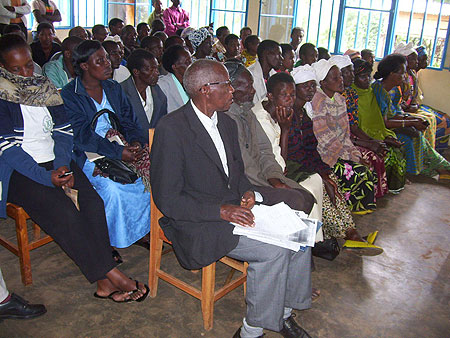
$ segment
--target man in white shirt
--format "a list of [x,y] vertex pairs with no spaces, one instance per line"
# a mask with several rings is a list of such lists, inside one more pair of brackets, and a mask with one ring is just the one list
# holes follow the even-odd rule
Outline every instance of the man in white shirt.
[[149,128],[155,128],[160,118],[167,114],[167,99],[165,95],[157,84],[159,75],[158,68],[158,63],[155,56],[148,51],[143,49],[137,49],[130,54],[128,59],[127,66],[131,76],[121,83],[122,88],[130,101],[139,124],[146,137]]
[[113,80],[114,80],[120,83],[124,81],[131,75],[129,71],[125,66],[121,65],[123,58],[123,53],[117,42],[109,40],[105,40],[102,44],[109,56],[113,73]]
[[276,42],[272,40],[264,40],[258,45],[257,54],[258,58],[256,62],[247,68],[253,76],[254,82],[253,86],[256,92],[253,101],[255,104],[259,103],[265,99],[267,94],[266,83],[269,77],[274,74],[282,65],[283,58],[282,57],[282,51],[280,45]]
[[[233,99],[233,91],[227,71],[220,62],[203,59],[195,62],[186,70],[183,83],[191,99],[184,106],[161,119],[156,129],[151,154],[151,182],[153,198],[164,216],[159,222],[168,239],[172,241],[176,256],[182,266],[189,269],[199,269],[212,263],[226,255],[249,263],[247,279],[247,310],[242,327],[237,330],[233,337],[257,338],[263,336],[263,328],[279,332],[285,338],[306,338],[310,337],[295,321],[291,315],[292,309],[308,309],[311,303],[311,248],[296,252],[250,239],[244,236],[233,235],[233,222],[248,227],[254,226],[254,217],[251,209],[255,203],[255,190],[245,175],[238,140],[237,129],[234,121],[222,112],[229,109]],[[305,203],[302,209],[308,213],[312,204]],[[262,192],[263,203],[266,198]]]

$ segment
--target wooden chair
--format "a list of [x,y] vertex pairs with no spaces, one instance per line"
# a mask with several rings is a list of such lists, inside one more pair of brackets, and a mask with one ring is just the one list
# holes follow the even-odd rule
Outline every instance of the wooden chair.
[[[215,291],[215,281],[216,263],[213,263],[201,269],[202,273],[202,281],[201,290],[160,269],[163,242],[172,244],[165,236],[159,224],[159,220],[163,215],[156,206],[153,200],[153,193],[151,199],[150,257],[149,276],[150,297],[156,297],[158,285],[158,279],[160,278],[171,284],[201,301],[201,306],[204,326],[205,330],[210,330],[213,326],[213,319],[214,303],[221,298],[242,284],[244,284],[244,295],[246,285],[247,269],[248,263],[238,261],[228,257],[224,257],[219,261],[242,273],[238,277],[232,281],[232,274],[229,275],[224,286]],[[150,149],[152,144],[154,130],[150,128],[149,135],[149,143]]]
[[32,222],[34,238],[30,243],[28,239],[27,220],[31,218],[29,216],[22,207],[11,203],[7,203],[7,215],[15,220],[17,240],[17,245],[0,235],[0,244],[17,256],[19,257],[21,275],[22,281],[24,285],[32,285],[32,277],[30,257],[30,251],[48,243],[54,240],[50,236],[46,235],[41,238],[41,229],[36,223]]

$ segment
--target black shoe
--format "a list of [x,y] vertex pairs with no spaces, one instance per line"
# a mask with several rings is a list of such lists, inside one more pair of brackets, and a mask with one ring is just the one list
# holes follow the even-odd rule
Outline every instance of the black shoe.
[[9,301],[0,305],[0,320],[5,319],[11,318],[18,319],[28,319],[37,317],[42,315],[46,313],[46,309],[44,305],[40,304],[30,304],[25,300],[16,294],[12,293]]
[[295,315],[296,314],[292,314],[290,317],[284,320],[282,329],[279,333],[285,338],[311,338],[311,337],[303,328],[298,325],[294,319]]

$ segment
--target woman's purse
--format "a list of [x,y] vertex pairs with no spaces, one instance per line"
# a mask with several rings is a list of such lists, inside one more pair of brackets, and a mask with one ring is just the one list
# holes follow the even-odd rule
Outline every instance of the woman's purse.
[[340,252],[340,248],[338,242],[336,238],[332,237],[332,238],[325,240],[321,242],[317,242],[312,249],[312,255],[318,257],[331,261],[335,259],[339,254]]
[[[104,157],[96,160],[94,162],[96,166],[101,172],[103,176],[107,177],[113,181],[118,183],[125,184],[129,184],[133,183],[138,179],[138,175],[124,162],[121,160]],[[108,114],[109,118],[112,128],[118,131],[121,129],[119,121],[115,113],[107,109],[102,109],[96,113],[91,123],[91,128],[95,133],[95,129],[97,122],[98,118],[102,115],[106,113]]]

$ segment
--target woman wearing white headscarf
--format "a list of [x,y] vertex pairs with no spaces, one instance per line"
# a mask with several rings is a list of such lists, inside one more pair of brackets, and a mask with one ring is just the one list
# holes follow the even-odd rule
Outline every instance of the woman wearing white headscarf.
[[351,246],[360,250],[360,254],[378,254],[382,252],[381,248],[376,247],[371,243],[364,242],[355,227],[351,212],[342,196],[344,195],[339,187],[339,183],[330,166],[323,162],[317,150],[318,143],[313,130],[313,124],[305,109],[305,104],[313,99],[317,89],[315,74],[310,65],[296,67],[292,73],[296,86],[296,97],[293,116],[288,138],[287,163],[287,176],[297,181],[301,181],[310,176],[318,173],[322,178],[324,186],[322,216],[324,239],[343,238],[347,240],[345,246]]
[[316,80],[320,85],[312,101],[313,115],[312,119],[315,136],[318,142],[317,149],[323,161],[331,167],[338,178],[340,187],[349,206],[354,213],[363,214],[370,213],[376,209],[375,188],[377,180],[369,168],[365,166],[366,162],[361,153],[353,144],[350,138],[350,131],[346,105],[344,97],[340,94],[344,88],[342,76],[338,67],[329,61],[322,59],[312,65],[316,75]]

